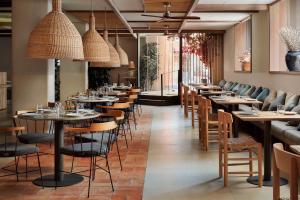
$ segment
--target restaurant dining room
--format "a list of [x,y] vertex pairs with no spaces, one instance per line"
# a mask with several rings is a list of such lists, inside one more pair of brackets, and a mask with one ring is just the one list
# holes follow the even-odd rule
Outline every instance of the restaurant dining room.
[[69,200],[73,199],[122,200],[284,200],[298,200],[300,167],[300,0],[47,0],[0,0],[0,200]]

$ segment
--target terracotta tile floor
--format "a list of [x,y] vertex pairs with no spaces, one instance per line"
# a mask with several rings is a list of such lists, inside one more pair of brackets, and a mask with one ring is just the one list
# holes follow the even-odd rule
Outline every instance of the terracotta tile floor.
[[[129,142],[129,149],[126,148],[124,139],[119,140],[123,169],[121,172],[115,146],[110,154],[109,158],[114,186],[115,186],[115,192],[112,192],[108,175],[100,170],[96,171],[96,179],[92,182],[91,187],[90,199],[107,200],[131,200],[142,199],[145,173],[146,168],[150,134],[152,115],[150,109],[145,109],[142,115],[138,120],[138,129],[133,131],[133,140]],[[51,200],[74,199],[82,199],[87,198],[88,185],[88,181],[87,177],[83,182],[73,186],[57,188],[56,190],[53,188],[47,188],[43,189],[32,184],[32,180],[38,177],[39,173],[30,173],[27,180],[22,174],[21,180],[17,183],[15,176],[0,178],[0,199],[15,199],[30,200],[47,199]],[[49,155],[45,156],[41,156],[41,162],[43,173],[43,175],[53,173],[53,156]],[[89,159],[75,158],[75,170],[89,169]],[[70,170],[71,161],[71,157],[65,156],[65,171]],[[36,159],[35,157],[30,158],[29,166],[37,166]],[[20,165],[20,170],[24,169],[25,164],[24,160],[21,160]],[[49,146],[41,146],[42,150],[49,149]],[[105,162],[99,161],[100,165],[105,166]]]

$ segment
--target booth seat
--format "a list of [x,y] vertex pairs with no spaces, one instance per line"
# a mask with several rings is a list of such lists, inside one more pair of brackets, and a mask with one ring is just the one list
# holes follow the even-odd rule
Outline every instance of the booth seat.
[[[287,93],[281,90],[276,91],[266,88],[259,86],[253,86],[246,84],[236,82],[228,81],[223,80],[222,83],[223,89],[235,92],[238,95],[243,95],[251,97],[263,102],[261,109],[267,111],[267,110],[271,111],[275,111],[278,105],[283,105],[286,111],[294,111],[300,114],[300,98],[299,94]],[[272,120],[271,132],[274,137],[278,139],[287,144],[292,145],[300,144],[300,122],[273,121]],[[249,111],[253,108],[247,105],[239,105],[239,110],[244,111]],[[254,125],[259,128],[263,129],[264,125],[263,122],[250,122]]]

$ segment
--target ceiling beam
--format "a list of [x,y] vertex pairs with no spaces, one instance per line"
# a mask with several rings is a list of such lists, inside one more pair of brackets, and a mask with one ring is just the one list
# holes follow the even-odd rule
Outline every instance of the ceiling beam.
[[[224,34],[225,32],[225,30],[182,30],[181,33],[209,33],[220,34]],[[134,29],[134,33],[162,33],[166,30],[164,28],[156,29],[152,29],[145,28],[141,29]],[[128,30],[124,29],[120,30],[118,30],[118,33],[123,34],[130,34]],[[178,30],[176,29],[169,29],[168,31],[171,33],[178,33]],[[108,33],[113,35],[114,33],[110,31],[111,30],[107,30],[110,32]],[[96,30],[101,34],[102,34],[102,30]]]
[[264,4],[198,4],[195,9],[194,12],[239,12],[254,13],[260,11],[269,9],[268,8],[268,6]]
[[[190,16],[193,12],[197,6],[199,2],[199,0],[194,0],[190,7],[189,7],[188,11],[185,16]],[[179,33],[182,31],[183,27],[185,24],[187,20],[183,20],[183,21],[180,26],[178,30],[178,34]]]
[[126,27],[130,33],[131,33],[134,38],[137,38],[137,36],[133,31],[133,30],[130,25],[129,25],[127,21],[123,16],[117,7],[114,1],[112,0],[106,0],[106,1],[112,8],[114,12],[119,18]]

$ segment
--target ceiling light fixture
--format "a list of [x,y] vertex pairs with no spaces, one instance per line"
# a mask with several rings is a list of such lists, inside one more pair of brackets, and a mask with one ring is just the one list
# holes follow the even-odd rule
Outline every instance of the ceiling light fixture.
[[61,4],[61,0],[52,0],[52,11],[45,16],[38,24],[30,34],[27,46],[27,53],[28,57],[32,58],[49,59],[61,59],[65,58],[82,60],[84,58],[83,49],[82,39],[79,33],[76,28],[68,18],[62,11]]

